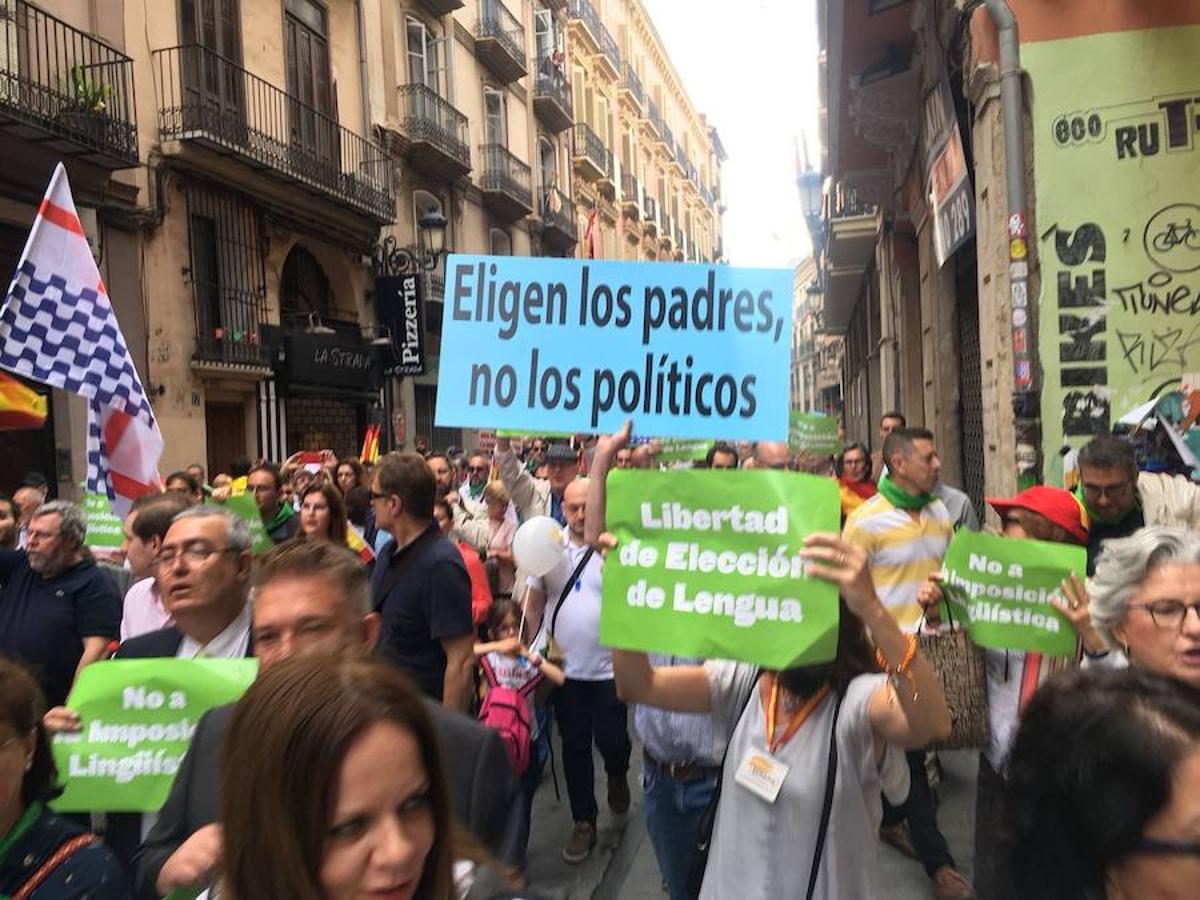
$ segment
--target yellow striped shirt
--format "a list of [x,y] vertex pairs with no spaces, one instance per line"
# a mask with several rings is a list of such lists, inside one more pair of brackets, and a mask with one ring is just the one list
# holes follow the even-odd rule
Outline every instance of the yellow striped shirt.
[[877,494],[850,513],[842,537],[866,549],[872,576],[879,598],[904,631],[913,632],[919,627],[922,611],[917,599],[917,591],[929,573],[939,569],[953,532],[953,523],[945,506],[940,500],[935,500],[921,509],[916,520],[905,510],[896,508],[881,494]]

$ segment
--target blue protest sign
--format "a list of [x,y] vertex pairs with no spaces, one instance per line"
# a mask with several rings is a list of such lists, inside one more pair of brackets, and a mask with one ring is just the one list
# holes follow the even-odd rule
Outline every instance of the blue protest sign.
[[490,427],[540,431],[597,432],[615,430],[625,418],[635,418],[640,433],[671,437],[782,440],[787,436],[792,276],[788,270],[744,269],[720,265],[648,263],[542,258],[453,255],[447,260],[436,425],[447,427]]

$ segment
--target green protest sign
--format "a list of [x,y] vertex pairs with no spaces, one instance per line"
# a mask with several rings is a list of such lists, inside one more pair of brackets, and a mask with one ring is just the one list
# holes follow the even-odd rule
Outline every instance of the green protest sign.
[[85,494],[83,506],[87,527],[84,544],[92,548],[118,548],[122,545],[124,537],[122,520],[111,512],[108,498],[104,495],[89,492]]
[[826,456],[838,454],[841,450],[838,434],[838,422],[836,418],[820,413],[810,413],[791,411],[789,415],[789,431],[788,444],[792,451]]
[[52,753],[66,790],[52,805],[59,811],[157,811],[164,801],[201,715],[210,708],[235,701],[254,680],[258,663],[254,660],[169,659],[103,660],[81,670],[66,704],[79,714],[83,729],[77,733],[60,733],[53,738]]
[[274,543],[266,532],[253,495],[249,494],[241,494],[228,497],[222,504],[237,517],[246,521],[251,531],[253,539],[252,549],[255,554],[264,553],[273,547]]
[[659,443],[662,451],[657,455],[660,462],[683,462],[704,460],[713,444],[712,440],[670,439],[662,439]]
[[[1077,635],[1070,623],[1050,603],[1050,598],[1060,594],[1060,582],[1073,572],[1082,576],[1086,571],[1086,549],[1078,546],[1030,540],[1020,540],[962,530],[955,533],[943,562],[943,621],[949,615],[966,622],[972,641],[981,647],[1020,651],[1032,651],[1054,656],[1074,655]],[[946,610],[946,601],[954,603],[954,610]]]
[[815,531],[838,532],[840,519],[837,484],[829,479],[783,471],[684,471],[614,470],[608,476],[607,527],[618,539],[618,548],[608,555],[604,572],[600,638],[603,645],[700,657],[740,660],[771,668],[828,661],[837,653],[838,593],[830,583],[807,578],[799,554],[804,537]]

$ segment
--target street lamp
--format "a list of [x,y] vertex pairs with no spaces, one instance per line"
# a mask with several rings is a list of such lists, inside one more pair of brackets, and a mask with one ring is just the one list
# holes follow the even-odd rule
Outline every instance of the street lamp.
[[377,276],[386,276],[417,273],[423,270],[429,272],[436,269],[442,256],[446,253],[446,240],[447,220],[436,207],[432,207],[418,219],[418,242],[416,248],[399,246],[395,235],[390,235],[377,245],[372,260],[372,269]]
[[426,263],[425,267],[429,269],[436,268],[437,260],[445,251],[447,220],[435,207],[431,207],[418,221],[419,240],[423,256],[433,259],[432,265]]

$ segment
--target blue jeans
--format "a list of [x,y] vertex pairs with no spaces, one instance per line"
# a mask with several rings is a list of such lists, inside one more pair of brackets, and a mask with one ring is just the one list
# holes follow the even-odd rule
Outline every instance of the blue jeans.
[[672,779],[647,761],[643,765],[643,791],[642,808],[647,828],[661,873],[668,886],[670,900],[692,900],[687,891],[687,884],[693,860],[699,822],[715,790],[718,776],[717,772],[696,781],[682,782]]

